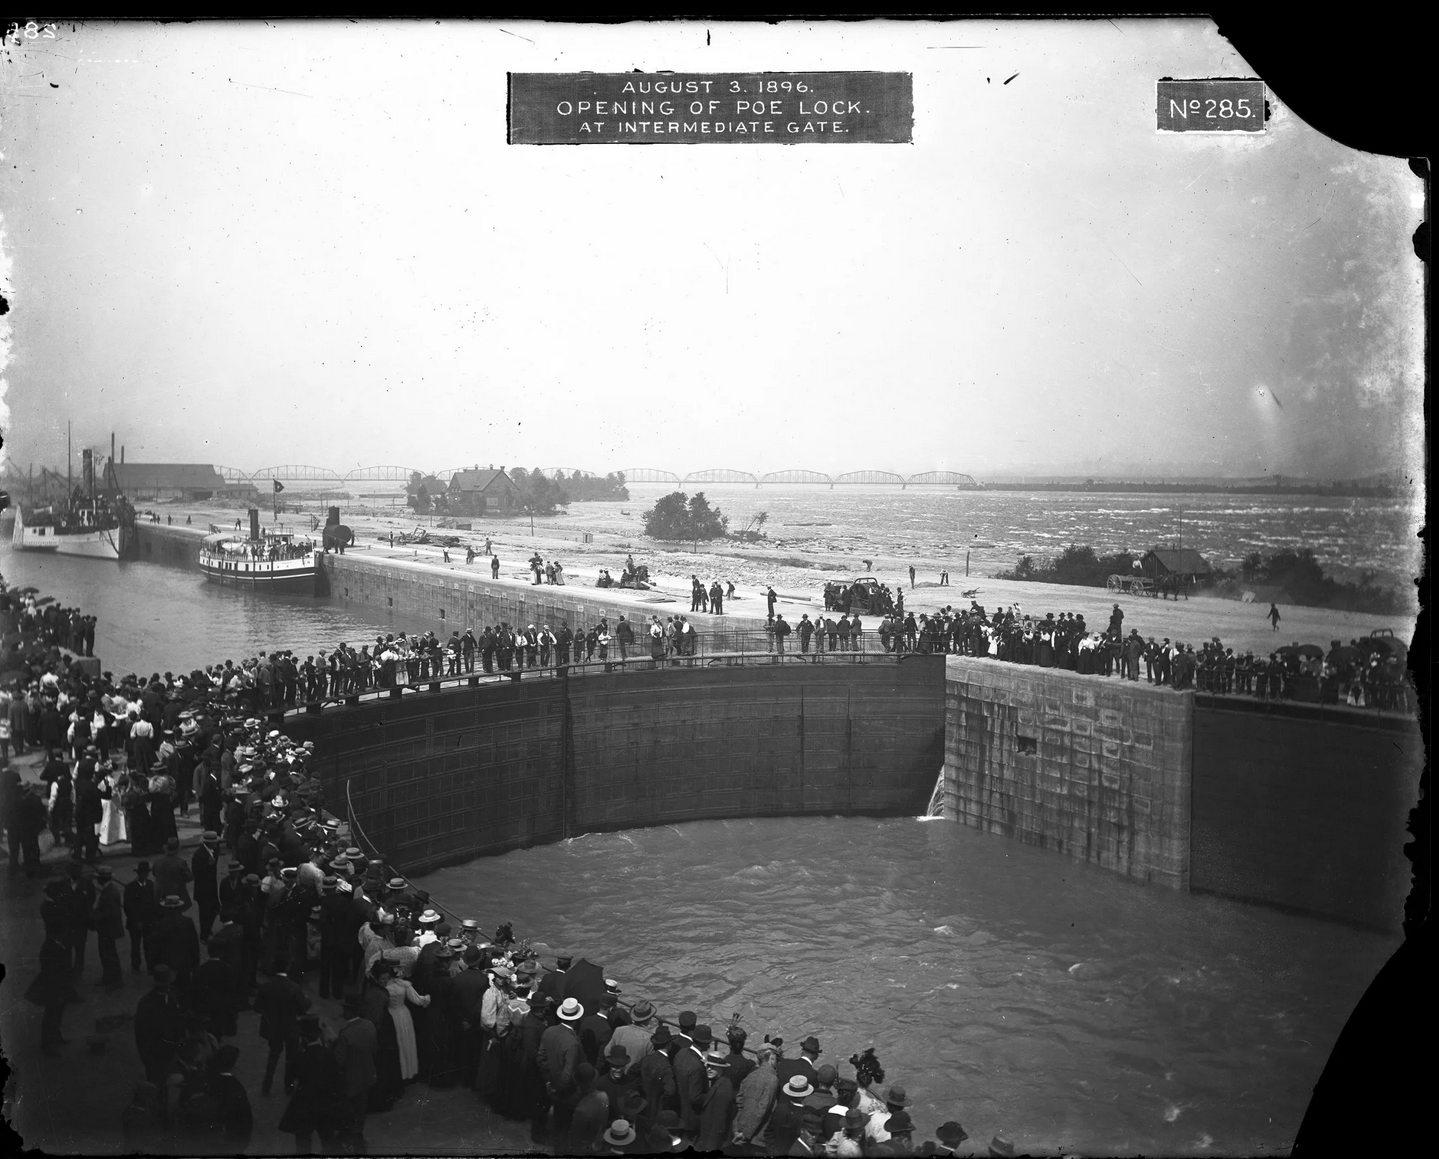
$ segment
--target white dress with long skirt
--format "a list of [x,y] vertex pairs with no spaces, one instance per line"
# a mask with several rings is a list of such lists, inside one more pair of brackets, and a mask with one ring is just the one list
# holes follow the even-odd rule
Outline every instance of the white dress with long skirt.
[[409,982],[403,979],[392,979],[386,986],[389,995],[388,1010],[395,1027],[399,1054],[400,1074],[402,1081],[408,1081],[418,1074],[418,1053],[413,1021],[407,1005],[407,1001],[421,1007],[429,1006],[431,996],[419,994]]
[[104,847],[129,840],[125,815],[113,775],[105,780],[108,794],[102,801],[102,818],[99,833],[99,843]]

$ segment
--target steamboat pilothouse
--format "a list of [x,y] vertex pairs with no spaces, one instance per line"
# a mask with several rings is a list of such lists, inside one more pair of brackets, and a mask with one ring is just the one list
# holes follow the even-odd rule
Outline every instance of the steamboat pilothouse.
[[317,547],[310,537],[297,539],[291,532],[261,529],[258,509],[250,509],[249,514],[249,533],[247,538],[238,533],[214,530],[205,537],[197,562],[207,579],[225,586],[233,586],[262,591],[315,595],[319,564]]

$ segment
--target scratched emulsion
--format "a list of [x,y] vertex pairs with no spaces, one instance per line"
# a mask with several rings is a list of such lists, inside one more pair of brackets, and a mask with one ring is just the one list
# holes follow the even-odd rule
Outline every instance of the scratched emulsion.
[[513,920],[516,933],[595,960],[621,982],[627,999],[650,998],[668,1015],[688,1007],[716,1026],[738,1012],[752,1036],[776,1032],[791,1044],[814,1032],[832,1063],[873,1044],[889,1075],[915,1095],[921,1131],[956,1117],[976,1139],[1007,1132],[1017,1144],[1103,1154],[1262,1153],[1289,1149],[1325,1060],[1346,1018],[1398,940],[1225,900],[1140,888],[1092,867],[947,822],[831,818],[711,822],[593,835],[439,871],[421,880],[439,901],[488,927]]

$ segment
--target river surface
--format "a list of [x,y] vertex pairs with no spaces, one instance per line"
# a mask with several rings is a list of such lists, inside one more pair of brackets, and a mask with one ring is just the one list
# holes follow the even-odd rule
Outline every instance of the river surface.
[[[589,956],[622,981],[627,998],[650,997],[665,1014],[691,1007],[718,1028],[738,1011],[755,1041],[766,1030],[794,1043],[815,1032],[833,1063],[873,1044],[889,1073],[915,1095],[921,1133],[956,1117],[972,1135],[968,1153],[999,1132],[1030,1148],[1108,1154],[1253,1154],[1288,1150],[1329,1051],[1362,992],[1398,943],[1396,938],[1220,899],[1145,888],[1054,854],[937,820],[775,819],[709,823],[590,836],[441,871],[425,879],[438,900],[488,926],[512,920],[519,935]],[[15,553],[0,547],[0,571],[11,585],[29,584],[99,617],[95,650],[114,673],[179,670],[286,646],[305,656],[343,640],[359,645],[381,632],[428,630],[430,623],[313,598],[268,596],[214,587],[192,570]],[[919,551],[961,541],[952,529],[973,526],[987,542],[1030,550],[1036,536],[1112,549],[1159,538],[1165,524],[1149,508],[1184,505],[1187,526],[1201,504],[1192,498],[929,494],[870,487],[867,494],[714,488],[737,517],[750,505],[771,511],[771,532],[810,539],[812,552],[865,534]],[[1330,538],[1335,557],[1404,570],[1411,514],[1380,504],[1363,516],[1337,500],[1287,510],[1284,537],[1261,530],[1267,507],[1219,497],[1199,497],[1233,549]],[[957,512],[990,503],[990,522],[963,523]]]
[[[730,518],[731,530],[741,530],[761,510],[768,516],[762,527],[774,546],[791,546],[805,553],[849,557],[868,554],[905,555],[963,563],[963,552],[973,550],[976,575],[1013,567],[1019,555],[1058,556],[1070,543],[1091,546],[1101,555],[1127,550],[1139,555],[1157,544],[1179,541],[1198,550],[1216,566],[1233,567],[1251,553],[1310,548],[1329,575],[1352,580],[1363,570],[1375,570],[1381,582],[1403,589],[1419,573],[1422,496],[1364,499],[1300,495],[1268,495],[961,491],[938,487],[777,485],[689,484],[686,493],[701,491]],[[628,510],[634,520],[674,485],[637,484],[630,487],[631,499],[623,504],[574,504],[572,514],[605,507]]]
[[1097,868],[944,821],[827,818],[707,822],[584,837],[427,874],[422,886],[458,915],[478,917],[487,929],[512,920],[517,935],[596,961],[621,983],[626,1000],[650,998],[666,1016],[691,1008],[718,1030],[737,1012],[752,1038],[778,1033],[791,1048],[812,1032],[844,1075],[850,1055],[873,1045],[890,1081],[902,1083],[917,1101],[913,1114],[922,1133],[955,1117],[979,1144],[1003,1132],[1024,1148],[1100,1154],[1254,1154],[1288,1151],[1330,1049],[1357,1001],[1399,940],[1239,903],[1136,885]]
[[231,658],[238,662],[259,652],[289,649],[303,658],[346,642],[357,648],[374,641],[377,633],[420,632],[442,627],[420,618],[387,613],[329,598],[247,592],[208,583],[199,571],[141,562],[127,563],[15,551],[6,544],[0,551],[0,573],[11,587],[33,585],[65,606],[77,607],[98,618],[94,652],[114,675],[186,672]]

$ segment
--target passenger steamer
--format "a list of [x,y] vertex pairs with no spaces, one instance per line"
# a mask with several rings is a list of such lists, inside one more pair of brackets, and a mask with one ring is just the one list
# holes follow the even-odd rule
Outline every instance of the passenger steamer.
[[207,579],[220,584],[259,591],[315,595],[319,567],[318,552],[313,541],[307,538],[298,540],[289,532],[262,531],[259,525],[258,510],[251,509],[248,538],[234,533],[213,532],[205,537],[197,562]]
[[105,503],[75,504],[59,511],[52,507],[33,509],[27,514],[23,507],[16,506],[11,541],[13,547],[21,550],[54,552],[58,554],[112,560],[121,559],[127,530],[123,514]]

